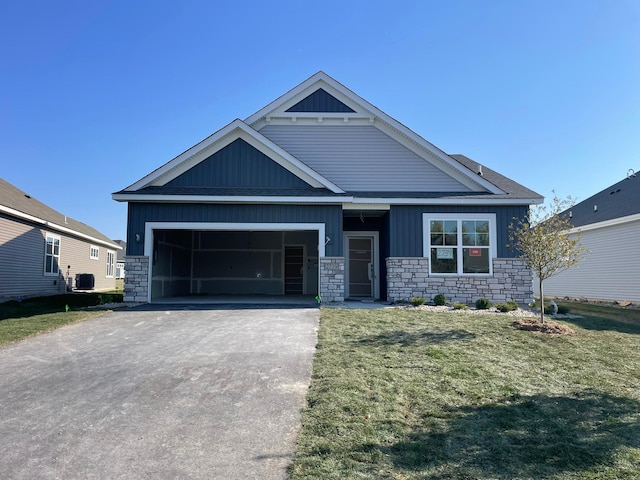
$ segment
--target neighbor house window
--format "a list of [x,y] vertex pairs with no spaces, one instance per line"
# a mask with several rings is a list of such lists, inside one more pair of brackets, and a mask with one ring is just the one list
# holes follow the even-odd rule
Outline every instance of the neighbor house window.
[[424,256],[429,257],[429,273],[447,275],[483,275],[492,274],[492,264],[491,259],[496,256],[495,214],[423,214],[424,240],[423,244]]
[[45,256],[45,269],[44,267],[45,274],[54,275],[59,275],[60,245],[60,238],[47,233],[46,237]]
[[113,277],[114,275],[115,253],[111,251],[107,251],[106,268],[106,276],[109,277]]
[[99,258],[99,248],[95,246],[90,246],[90,259],[93,259],[98,260]]

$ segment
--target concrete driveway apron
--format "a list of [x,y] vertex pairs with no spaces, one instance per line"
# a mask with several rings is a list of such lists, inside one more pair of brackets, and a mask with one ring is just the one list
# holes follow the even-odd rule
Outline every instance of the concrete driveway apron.
[[319,312],[318,308],[281,308],[208,310],[201,306],[196,310],[170,310],[168,305],[162,310],[129,310],[114,312],[0,349],[0,476],[4,479],[183,479],[286,479],[286,468],[292,456],[315,349]]

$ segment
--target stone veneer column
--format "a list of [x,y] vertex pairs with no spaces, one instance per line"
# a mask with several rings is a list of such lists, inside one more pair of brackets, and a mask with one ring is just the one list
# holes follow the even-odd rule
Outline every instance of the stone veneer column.
[[323,302],[344,302],[344,281],[345,257],[320,257],[320,292]]
[[407,301],[412,297],[423,297],[430,301],[437,294],[443,294],[451,301],[472,304],[479,298],[485,297],[495,303],[500,303],[513,300],[520,304],[527,304],[533,301],[533,278],[532,273],[523,260],[516,258],[497,258],[493,260],[493,276],[428,276],[428,258],[398,257],[391,257],[386,259],[387,265],[387,299],[392,302]]
[[125,256],[125,280],[123,302],[130,302],[144,303],[148,302],[148,284],[149,262],[149,257],[143,256]]
[[428,258],[423,258],[409,257],[405,258],[401,257],[390,257],[386,259],[387,275],[387,300],[391,302],[406,301],[413,297],[422,297],[429,299],[434,296],[429,293],[430,287],[428,280]]

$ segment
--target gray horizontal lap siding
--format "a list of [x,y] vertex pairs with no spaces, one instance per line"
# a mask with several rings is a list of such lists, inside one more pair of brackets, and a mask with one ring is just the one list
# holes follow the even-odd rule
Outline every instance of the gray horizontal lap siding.
[[240,187],[249,187],[258,188],[262,187],[277,188],[300,188],[313,189],[311,186],[241,139],[238,139],[166,184],[171,187],[181,186],[186,187],[223,187],[227,188]]
[[416,154],[373,126],[336,125],[266,125],[260,132],[319,173],[347,191],[412,192],[468,192],[469,188],[461,184]]
[[498,258],[517,258],[516,252],[508,247],[508,228],[515,218],[523,218],[528,210],[528,206],[475,206],[392,206],[390,213],[391,248],[390,257],[423,257],[423,226],[422,213],[452,213],[456,214],[469,213],[496,213],[497,254]]
[[132,203],[128,208],[127,255],[144,255],[144,241],[136,242],[135,237],[136,233],[143,234],[145,230],[145,222],[189,222],[250,223],[320,223],[325,224],[325,234],[335,240],[326,245],[325,256],[342,256],[342,244],[339,240],[342,236],[342,210],[340,205],[245,205],[237,204],[231,205],[187,203],[183,204],[167,203]]

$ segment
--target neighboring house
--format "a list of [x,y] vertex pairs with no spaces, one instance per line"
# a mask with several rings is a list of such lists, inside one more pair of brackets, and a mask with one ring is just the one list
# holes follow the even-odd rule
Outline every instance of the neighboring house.
[[125,300],[147,301],[187,295],[249,294],[320,295],[324,301],[341,301],[346,298],[400,300],[443,293],[450,299],[470,303],[480,297],[527,302],[532,300],[532,275],[507,245],[507,227],[514,217],[524,217],[530,205],[543,201],[538,194],[462,155],[448,155],[321,71],[243,121],[237,119],[130,186],[112,195],[115,200],[128,203],[128,219]]
[[122,240],[114,240],[114,242],[118,244],[121,248],[121,249],[117,251],[116,268],[116,279],[125,279],[125,258],[124,260],[126,249],[126,242]]
[[115,265],[116,253],[120,247],[95,229],[56,211],[0,178],[0,267],[0,301],[20,297],[40,296],[58,294],[72,289],[99,290],[115,289]]
[[[598,300],[622,300],[640,302],[640,176],[630,169],[626,178],[577,204],[560,215],[568,215],[573,228],[570,234],[580,230],[581,243],[588,251],[583,260],[574,267],[547,279],[544,283],[545,296],[560,297],[583,298]],[[536,284],[536,294],[540,293]]]

